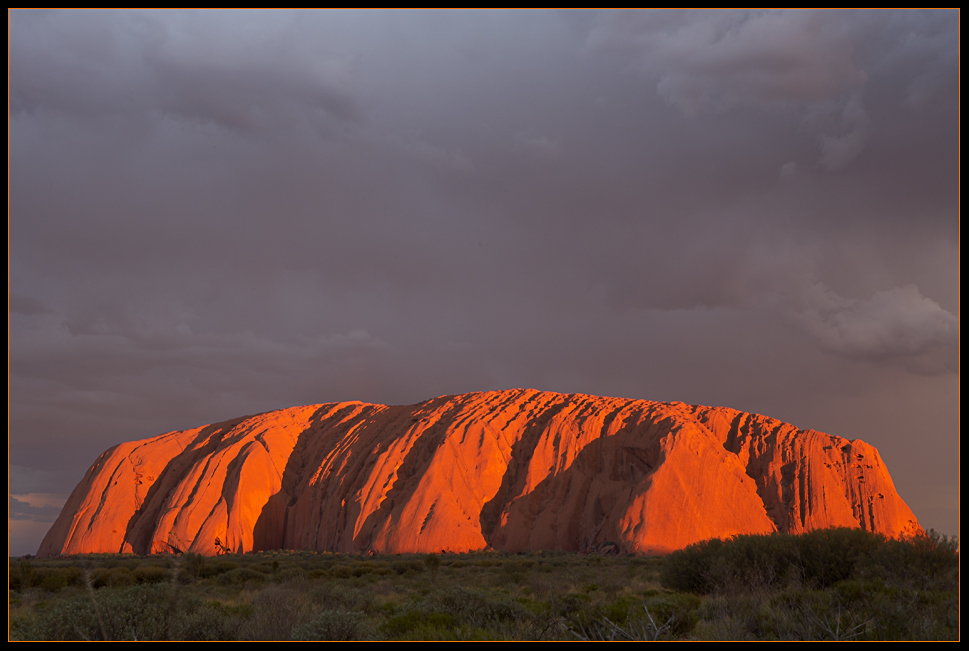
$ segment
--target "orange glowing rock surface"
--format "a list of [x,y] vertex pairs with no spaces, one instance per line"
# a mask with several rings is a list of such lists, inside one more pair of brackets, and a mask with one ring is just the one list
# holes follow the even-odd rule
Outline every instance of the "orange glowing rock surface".
[[215,555],[218,543],[235,552],[284,548],[377,553],[548,549],[582,551],[612,546],[629,553],[664,553],[707,538],[778,531],[794,533],[834,526],[859,527],[894,537],[921,530],[914,515],[898,495],[877,450],[865,443],[798,428],[774,419],[723,408],[521,390],[443,396],[412,406],[388,406],[350,402],[291,408],[116,446],[101,455],[75,490],[39,548],[39,556],[95,552],[152,552],[178,550]]

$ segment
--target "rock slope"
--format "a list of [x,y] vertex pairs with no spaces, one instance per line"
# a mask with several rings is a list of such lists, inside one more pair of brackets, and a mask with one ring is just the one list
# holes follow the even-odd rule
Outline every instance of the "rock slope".
[[796,427],[771,418],[724,408],[519,390],[442,396],[408,407],[347,402],[292,408],[117,445],[101,455],[74,491],[38,550],[40,556],[94,552],[146,553],[177,550],[214,554],[223,548],[237,553],[280,548],[383,553],[550,549],[580,551],[610,548],[629,553],[664,553],[707,538],[778,531],[793,533],[834,526],[858,527],[895,537],[920,530],[914,515],[898,495],[877,450],[868,444]]

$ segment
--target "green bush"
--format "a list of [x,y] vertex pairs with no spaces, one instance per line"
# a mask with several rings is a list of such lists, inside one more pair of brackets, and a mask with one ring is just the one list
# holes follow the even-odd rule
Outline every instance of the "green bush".
[[238,613],[234,613],[220,603],[214,602],[208,602],[193,607],[182,612],[174,623],[172,639],[191,641],[226,641],[238,639],[238,632],[243,621]]
[[34,586],[38,586],[42,589],[49,592],[57,592],[69,586],[79,586],[83,584],[82,573],[80,569],[76,567],[54,567],[50,568],[39,568],[30,575],[30,584]]
[[667,556],[665,565],[660,573],[661,584],[668,589],[699,594],[723,593],[750,590],[770,590],[788,585],[805,585],[816,588],[825,588],[848,578],[887,542],[885,537],[858,529],[836,528],[795,535],[777,534],[765,536],[745,535],[724,541],[714,539],[697,543]]
[[711,580],[712,569],[720,554],[724,545],[724,541],[717,539],[712,539],[690,545],[683,549],[673,552],[666,557],[666,562],[660,573],[660,581],[663,586],[672,590],[702,594],[714,591]]
[[875,578],[894,584],[922,590],[929,589],[958,590],[959,578],[959,563],[958,540],[930,530],[926,534],[903,540],[889,540],[872,552],[862,562],[859,569],[862,577]]
[[[667,626],[671,635],[675,637],[684,636],[692,630],[698,621],[697,611],[701,603],[701,599],[695,595],[681,592],[674,593],[661,593],[643,598],[642,606],[656,622]],[[643,619],[640,613],[637,618]]]
[[241,567],[238,563],[223,559],[220,560],[212,561],[200,564],[195,575],[199,578],[212,578],[232,571]]
[[105,639],[101,632],[94,601],[86,594],[81,594],[62,599],[46,607],[37,609],[29,630],[24,630],[25,639],[36,640],[68,641],[73,640],[98,640]]
[[812,587],[823,588],[851,577],[857,565],[867,556],[888,542],[884,536],[859,529],[835,528],[814,531],[791,537],[796,551],[793,561],[796,568],[801,571],[804,582]]
[[94,587],[97,588],[109,587],[114,588],[132,586],[137,582],[134,573],[126,567],[112,567],[105,569],[101,569],[95,572],[92,581]]
[[8,563],[8,589],[14,591],[19,591],[31,587],[32,580],[34,573],[33,565],[30,560],[24,559],[15,560],[11,558]]
[[407,639],[419,639],[436,640],[447,639],[448,633],[457,625],[454,617],[445,613],[428,613],[418,609],[411,609],[402,613],[392,616],[380,627],[383,633],[390,638],[402,640]]
[[319,613],[309,622],[303,625],[294,627],[292,633],[292,640],[314,640],[347,641],[369,639],[372,633],[366,623],[366,617],[363,612],[341,609],[334,610],[325,610]]
[[337,610],[341,609],[353,611],[361,611],[369,614],[376,610],[376,599],[372,590],[351,588],[335,583],[325,583],[311,589],[308,594],[308,602],[317,610]]
[[396,560],[390,563],[391,568],[397,575],[414,574],[418,574],[424,571],[426,567],[422,561],[414,559],[409,560]]
[[335,578],[345,579],[354,575],[353,568],[346,565],[335,565],[329,568],[329,575]]
[[133,576],[138,583],[160,583],[169,579],[169,574],[167,568],[156,565],[146,565],[137,567],[133,572]]
[[174,611],[170,585],[141,585],[127,588],[105,588],[93,593],[79,593],[58,601],[47,608],[37,611],[31,634],[34,640],[168,640],[170,619]]
[[268,579],[267,575],[257,570],[246,567],[238,567],[229,571],[219,575],[217,579],[218,584],[223,586],[242,585],[248,583],[260,583],[264,582]]
[[167,584],[155,584],[151,585],[139,585],[119,590],[113,589],[98,591],[97,596],[101,616],[104,622],[107,640],[165,640],[170,638],[169,627],[176,612],[174,605],[175,596],[172,587]]
[[302,592],[290,585],[281,585],[273,584],[259,592],[252,600],[251,613],[239,634],[243,639],[256,640],[289,640],[294,627],[303,623],[311,616],[311,602],[303,596]]
[[698,620],[695,611],[700,600],[696,596],[679,594],[655,596],[637,601],[624,600],[600,611],[596,614],[582,613],[574,619],[571,629],[574,636],[581,640],[592,641],[648,641],[677,639],[690,631]]

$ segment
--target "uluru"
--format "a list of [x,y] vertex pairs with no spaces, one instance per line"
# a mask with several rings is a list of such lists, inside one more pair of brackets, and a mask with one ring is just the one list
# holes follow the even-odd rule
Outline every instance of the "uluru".
[[723,408],[517,389],[437,397],[408,407],[346,402],[289,408],[117,445],[101,454],[75,489],[39,548],[38,554],[194,552],[204,554],[282,549],[384,553],[553,550],[661,554],[713,537],[779,532],[796,533],[827,527],[852,527],[897,537],[921,531],[915,516],[898,494],[878,451],[869,444],[794,426],[769,417]]

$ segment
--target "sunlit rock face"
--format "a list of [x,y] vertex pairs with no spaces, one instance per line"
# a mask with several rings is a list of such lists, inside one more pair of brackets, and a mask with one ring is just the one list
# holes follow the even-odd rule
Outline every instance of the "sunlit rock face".
[[413,406],[389,406],[349,402],[291,408],[119,445],[103,453],[77,487],[39,548],[39,555],[108,552],[146,553],[179,550],[209,554],[282,548],[385,553],[497,550],[593,550],[607,547],[630,553],[664,553],[707,538],[778,531],[794,533],[834,526],[858,527],[896,537],[920,530],[915,517],[896,492],[884,463],[874,447],[733,409],[521,390],[443,396]]

